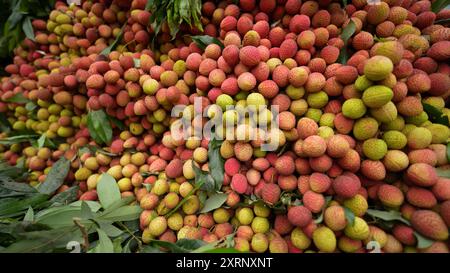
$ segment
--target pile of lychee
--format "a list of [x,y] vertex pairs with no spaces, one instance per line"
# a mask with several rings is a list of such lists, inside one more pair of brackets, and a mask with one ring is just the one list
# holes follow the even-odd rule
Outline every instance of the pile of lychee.
[[[143,243],[159,240],[174,242],[180,239],[197,239],[210,243],[232,236],[236,250],[256,252],[371,252],[370,245],[377,244],[382,252],[449,252],[450,202],[450,179],[438,175],[449,166],[448,150],[450,110],[446,107],[450,90],[450,29],[444,19],[450,19],[449,9],[431,12],[431,1],[352,1],[344,7],[341,1],[323,0],[318,1],[278,0],[204,1],[201,12],[204,33],[185,25],[172,41],[167,23],[163,25],[157,37],[149,19],[152,13],[145,10],[146,0],[115,0],[111,1],[83,1],[80,6],[57,2],[47,21],[34,20],[35,42],[27,38],[15,51],[14,62],[5,68],[10,76],[2,78],[0,88],[0,111],[14,130],[36,132],[57,143],[57,148],[31,146],[26,143],[0,146],[0,158],[14,166],[22,158],[30,170],[29,183],[34,186],[43,182],[53,163],[62,156],[72,159],[71,170],[61,191],[78,184],[80,200],[98,200],[96,187],[102,173],[108,173],[116,180],[123,196],[134,196],[143,210],[140,222]],[[203,213],[205,200],[214,193],[198,189],[195,184],[197,169],[210,172],[210,141],[195,134],[220,112],[224,113],[222,119],[234,126],[215,136],[224,138],[218,150],[224,162],[223,184],[219,192],[227,193],[227,200],[218,208]],[[87,127],[87,114],[100,109],[117,122],[111,122],[113,137],[109,143],[101,146],[94,141]],[[203,48],[194,42],[188,35],[215,36],[221,44],[212,43]],[[180,140],[171,129],[181,122],[188,123],[188,137]],[[253,117],[239,111],[250,106],[269,108]],[[374,211],[403,217],[403,221],[385,219]],[[266,122],[278,124],[276,128],[262,130],[257,126]],[[275,140],[278,144],[273,151],[264,150],[264,144]],[[173,106],[186,106],[180,115],[171,116]],[[348,41],[342,33],[354,28]],[[417,242],[425,238],[431,241],[425,247]],[[201,110],[193,106],[198,97],[201,101]],[[28,101],[10,102],[20,95]],[[270,111],[271,106],[278,106],[278,115]],[[205,116],[192,115],[207,108]],[[120,38],[111,53],[107,48]],[[9,136],[5,132],[0,134],[0,140]],[[97,145],[97,150],[85,148]]]

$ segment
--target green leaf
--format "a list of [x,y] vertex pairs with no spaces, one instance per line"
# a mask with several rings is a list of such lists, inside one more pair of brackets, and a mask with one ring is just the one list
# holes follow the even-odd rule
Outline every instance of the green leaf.
[[88,204],[83,201],[82,200],[81,209],[80,215],[82,219],[86,220],[90,220],[94,218],[94,214],[92,213],[91,209]]
[[356,30],[356,26],[353,20],[351,18],[350,20],[346,27],[343,28],[340,36],[341,38],[344,42],[344,46],[341,48],[338,60],[339,63],[346,64],[347,61],[349,57],[347,46],[348,39],[354,34]]
[[450,23],[450,18],[445,18],[447,19],[440,19],[435,21],[434,24],[438,24],[445,25]]
[[195,185],[198,185],[200,189],[205,191],[208,192],[215,192],[216,190],[216,185],[214,180],[211,175],[207,172],[202,170],[199,168],[192,162],[193,169],[195,174]]
[[34,111],[38,106],[32,101],[30,101],[25,105],[25,109],[30,112]]
[[202,240],[186,239],[181,239],[174,243],[164,241],[154,240],[153,239],[152,244],[162,247],[163,247],[169,250],[173,253],[188,253],[197,249],[207,244],[203,241]]
[[447,157],[447,161],[450,162],[450,143],[447,144],[446,153]]
[[31,101],[24,97],[22,93],[16,93],[16,94],[9,98],[3,101],[8,102],[21,104],[25,104]]
[[448,6],[449,4],[450,6],[450,0],[436,0],[432,3],[431,8],[431,10],[435,13],[437,13]]
[[125,232],[111,224],[107,223],[99,223],[101,229],[110,237],[115,237],[119,236]]
[[141,253],[165,253],[165,252],[161,250],[157,247],[154,247],[149,245],[145,245],[140,252]]
[[27,209],[31,206],[31,208],[44,202],[48,199],[48,195],[44,194],[36,194],[30,197],[22,199],[8,198],[2,199],[2,202],[0,204],[0,218],[4,218],[17,216],[22,214]]
[[450,169],[439,168],[435,168],[436,172],[439,177],[450,178]]
[[223,184],[224,176],[224,160],[221,155],[220,152],[220,148],[223,142],[224,141],[216,140],[214,136],[213,136],[208,145],[208,164],[211,175],[214,180],[215,184],[215,190],[218,191],[220,190]]
[[343,4],[344,9],[347,5],[347,0],[342,0]]
[[117,209],[124,206],[128,205],[135,200],[134,196],[127,196],[129,197],[122,198],[119,200],[114,201],[110,206],[102,212],[102,215],[108,214],[115,211]]
[[112,123],[118,127],[116,128],[118,128],[123,131],[127,129],[123,122],[123,121],[120,120],[115,117],[109,116],[108,117],[109,119],[111,123]]
[[392,210],[390,211],[383,211],[371,209],[368,209],[366,213],[376,218],[378,218],[387,221],[394,221],[396,220],[404,223],[408,225],[410,225],[409,221],[408,221],[401,216],[400,212]]
[[104,220],[113,222],[124,221],[131,221],[139,218],[140,215],[142,211],[142,207],[135,205],[131,205],[133,206],[127,206],[121,207],[107,214],[104,214],[96,219],[100,220]]
[[[81,218],[81,207],[61,206],[63,207],[57,207],[49,208],[43,211],[39,212],[36,218],[35,222],[46,225],[52,228],[56,228],[69,227],[74,225],[73,218]],[[89,224],[89,221],[82,220],[82,224],[83,223]]]
[[40,136],[36,135],[18,135],[16,136],[12,136],[7,138],[1,139],[0,140],[0,144],[5,145],[10,145],[18,143],[27,142],[31,142],[38,138]]
[[98,110],[94,111],[89,111],[87,119],[87,125],[90,135],[98,144],[109,143],[112,138],[112,130],[111,125],[107,116],[104,110]]
[[71,207],[76,207],[80,208],[83,202],[88,204],[91,209],[91,211],[95,213],[96,212],[101,209],[101,204],[99,202],[95,201],[84,201],[80,200],[69,204],[68,206]]
[[344,208],[345,216],[347,220],[347,221],[352,227],[354,224],[355,220],[355,216],[354,214],[349,208],[345,207]]
[[113,244],[111,240],[108,236],[103,230],[99,229],[97,229],[97,232],[99,236],[99,242],[95,249],[94,253],[112,253],[114,252],[114,248]]
[[212,195],[206,200],[204,205],[200,213],[205,213],[213,210],[220,207],[224,204],[227,199],[227,194],[223,193],[216,193]]
[[106,209],[115,202],[122,199],[121,198],[120,191],[118,186],[115,180],[112,176],[107,173],[103,173],[100,179],[97,184],[97,192],[99,200],[103,207],[104,208]]
[[68,242],[73,241],[79,241],[81,236],[80,232],[77,227],[72,226],[64,228],[49,230],[28,232],[20,234],[21,240],[14,243],[8,247],[0,251],[2,253],[46,253],[53,252],[55,248],[65,248]]
[[340,36],[344,43],[345,44],[347,43],[349,38],[354,34],[356,30],[356,26],[353,20],[351,18],[349,22],[342,30],[342,32]]
[[38,189],[39,193],[51,195],[63,184],[66,177],[70,169],[70,162],[63,155],[58,161],[54,163],[50,170],[50,171],[46,177],[45,181],[39,185]]
[[1,182],[0,183],[0,188],[3,188],[12,191],[20,193],[29,194],[33,194],[38,193],[38,191],[27,183],[11,182],[7,181],[3,181]]
[[197,35],[195,36],[191,36],[191,37],[193,41],[200,49],[204,50],[208,45],[213,43],[219,45],[223,50],[224,46],[223,43],[221,41],[214,37],[207,35]]
[[4,132],[9,133],[10,129],[11,131],[11,126],[5,114],[0,112],[0,131]]
[[133,58],[134,66],[134,67],[139,68],[141,67],[141,62],[139,58]]
[[211,250],[207,250],[203,252],[200,253],[245,253],[237,250],[238,249],[232,248],[216,248]]
[[23,221],[33,222],[34,220],[34,212],[32,207],[29,207],[27,213],[26,213],[24,218]]
[[66,190],[57,194],[50,199],[50,202],[55,203],[64,204],[64,205],[68,204],[77,200],[77,195],[79,188],[78,186],[73,186]]
[[114,239],[113,242],[113,247],[114,253],[121,253],[122,251],[122,245],[121,247],[122,242],[122,238],[119,237],[119,238]]
[[37,141],[38,145],[38,148],[43,148],[45,144],[46,137],[47,136],[43,134]]
[[23,31],[28,39],[35,41],[35,37],[30,17],[27,16],[23,22],[22,27]]
[[115,40],[107,47],[101,51],[100,55],[108,55],[115,49],[122,39],[123,35],[123,32],[127,24],[127,20],[122,27]]
[[414,230],[414,234],[417,240],[417,248],[421,249],[430,247],[435,241],[429,239],[423,236],[419,233],[415,231]]
[[426,103],[422,103],[424,110],[428,115],[429,119],[432,123],[436,123],[441,124],[446,126],[450,126],[449,120],[448,118],[442,111],[431,105]]

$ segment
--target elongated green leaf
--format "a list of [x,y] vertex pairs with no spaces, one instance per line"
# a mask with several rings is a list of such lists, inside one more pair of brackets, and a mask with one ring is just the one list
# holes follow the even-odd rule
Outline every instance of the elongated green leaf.
[[7,138],[1,139],[0,140],[0,144],[6,145],[10,145],[18,143],[26,142],[30,142],[33,141],[39,137],[38,135],[20,135],[16,136],[12,136]]
[[50,230],[51,228],[45,225],[28,221],[17,221],[12,223],[4,224],[0,224],[0,233],[8,234],[15,238],[20,238],[22,233],[34,231],[37,231]]
[[219,248],[203,251],[205,252],[200,252],[203,253],[245,253],[237,250],[238,249],[233,248],[229,247],[231,248]]
[[90,208],[88,204],[83,201],[82,200],[81,209],[80,215],[82,219],[86,220],[90,220],[94,218],[94,215]]
[[121,199],[120,191],[118,186],[114,178],[110,175],[106,173],[105,173],[103,174],[102,174],[100,179],[97,184],[97,192],[99,199],[99,200],[103,207],[104,208],[106,209],[115,202]]
[[450,143],[447,144],[446,153],[447,157],[447,161],[450,162]]
[[7,218],[8,217],[12,217],[20,215],[24,213],[30,206],[33,207],[44,202],[48,199],[48,195],[42,194],[36,194],[30,197],[22,199],[17,199],[13,198],[3,199],[0,205],[0,218],[3,217]]
[[223,50],[224,46],[223,43],[221,41],[214,37],[207,35],[197,35],[195,36],[191,36],[192,39],[199,48],[203,50],[210,44],[214,44],[212,43],[219,45]]
[[[149,245],[145,245],[140,252],[141,253],[166,253],[160,249],[161,248],[151,246]],[[133,240],[130,240],[130,244],[132,241]]]
[[115,211],[117,209],[124,206],[128,205],[135,200],[134,196],[127,196],[129,197],[122,198],[119,200],[117,200],[110,205],[109,204],[108,208],[103,211],[101,215],[105,215]]
[[[126,126],[124,125],[123,121],[120,120],[114,117],[110,116],[108,116],[108,118],[111,122],[112,123],[118,127],[116,128],[118,128],[123,131],[126,130]],[[139,65],[140,67],[140,62]]]
[[204,206],[200,212],[201,213],[205,213],[211,211],[220,207],[224,204],[227,199],[227,194],[223,193],[216,193],[212,195],[205,201],[205,202]]
[[211,172],[211,175],[214,180],[215,184],[215,190],[218,191],[220,190],[223,184],[224,176],[224,160],[221,155],[220,152],[220,148],[223,142],[223,141],[218,140],[213,136],[208,145],[208,165]]
[[99,223],[101,229],[110,237],[115,237],[119,236],[125,232],[111,224],[107,223]]
[[131,205],[133,206],[126,206],[118,208],[115,210],[107,214],[104,214],[95,219],[99,220],[104,220],[113,222],[122,221],[131,221],[139,218],[140,215],[143,209],[136,205]]
[[430,247],[434,242],[434,241],[425,237],[418,233],[419,232],[414,231],[414,234],[417,240],[417,248],[421,249]]
[[450,169],[438,168],[436,168],[437,175],[441,177],[450,178]]
[[199,168],[193,163],[192,164],[195,175],[195,185],[199,186],[201,190],[203,190],[207,192],[215,192],[216,188],[216,185],[214,180],[211,175],[207,172],[204,171]]
[[16,93],[16,94],[9,98],[5,100],[5,102],[9,102],[13,103],[24,104],[29,102],[31,101],[24,97],[22,93]]
[[447,19],[442,19],[436,20],[434,24],[438,24],[445,25],[450,23],[450,18],[445,18]]
[[127,24],[127,22],[125,22],[125,23],[122,27],[120,31],[114,41],[107,47],[101,51],[100,55],[105,55],[105,56],[110,54],[117,46],[121,41],[123,36],[123,32]]
[[79,188],[78,186],[73,186],[66,190],[57,194],[50,199],[50,202],[55,203],[63,204],[64,205],[68,204],[77,200],[77,195]]
[[34,211],[32,207],[29,207],[27,213],[26,213],[24,218],[23,221],[33,222],[34,220]]
[[0,113],[0,131],[3,132],[9,133],[10,129],[11,131],[11,126],[5,114],[4,113]]
[[188,253],[205,245],[207,244],[204,241],[191,239],[181,239],[174,243],[164,241],[154,240],[152,242],[153,245],[157,245],[158,246],[163,247],[169,250],[173,253]]
[[27,183],[23,183],[6,181],[1,181],[0,184],[0,188],[8,189],[8,190],[21,193],[32,194],[38,193],[38,191]]
[[355,221],[355,216],[354,214],[349,208],[345,207],[344,206],[345,216],[346,217],[348,224],[351,224],[349,225],[353,226]]
[[98,144],[109,143],[112,138],[112,130],[111,125],[108,118],[106,114],[103,110],[97,110],[95,111],[89,111],[87,119],[87,125],[90,135]]
[[[74,222],[73,223],[74,218],[82,218],[81,207],[62,206],[62,207],[49,208],[50,211],[41,213],[41,211],[36,217],[35,222],[46,225],[53,228],[57,228],[73,226]],[[87,221],[82,221],[82,223],[90,223]]]
[[114,248],[113,244],[111,240],[108,236],[103,230],[99,229],[97,229],[97,230],[99,237],[99,242],[94,251],[96,253],[112,253],[114,252]]
[[64,228],[49,230],[45,230],[22,233],[20,235],[21,239],[1,251],[1,253],[47,253],[52,252],[56,248],[64,248],[68,242],[73,241],[79,241],[81,236],[81,235],[77,227],[72,226]]
[[428,115],[429,119],[431,122],[441,124],[446,126],[450,126],[449,121],[449,119],[442,111],[431,105],[426,103],[422,103],[424,110]]
[[387,221],[396,221],[394,220],[400,221],[408,225],[410,225],[409,221],[408,221],[401,216],[400,212],[391,210],[392,211],[383,211],[371,209],[368,209],[366,213],[376,218],[378,218]]
[[54,163],[44,182],[38,186],[38,191],[41,193],[51,195],[63,184],[66,177],[70,169],[70,161],[66,159],[63,155],[58,161]]
[[80,200],[69,204],[68,206],[71,207],[78,207],[80,208],[83,202],[88,204],[91,209],[92,212],[96,212],[100,210],[102,206],[101,205],[99,202],[95,201],[82,201]]
[[448,6],[449,4],[450,6],[450,0],[436,0],[432,3],[431,8],[431,10],[435,13],[437,13]]
[[349,22],[345,27],[344,27],[340,36],[341,38],[344,42],[346,44],[351,36],[355,33],[356,29],[356,26],[353,20],[351,18]]
[[35,37],[30,17],[27,16],[23,22],[22,26],[23,30],[23,31],[28,39],[35,41]]
[[351,18],[348,24],[347,24],[345,28],[342,29],[342,32],[340,36],[341,38],[344,42],[344,46],[341,48],[338,60],[339,63],[346,64],[347,60],[348,60],[349,56],[347,45],[347,43],[350,37],[354,34],[356,30],[356,26],[352,19]]

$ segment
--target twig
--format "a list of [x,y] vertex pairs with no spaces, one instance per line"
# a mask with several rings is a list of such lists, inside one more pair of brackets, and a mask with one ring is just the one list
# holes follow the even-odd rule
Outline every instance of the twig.
[[139,238],[135,236],[133,232],[130,231],[128,227],[121,222],[116,223],[125,230],[128,234],[129,233],[131,237],[137,241],[139,249],[142,249],[142,242]]
[[89,247],[89,243],[88,234],[86,230],[84,225],[79,221],[82,220],[78,218],[74,218],[73,220],[76,226],[78,226],[82,234],[84,240],[83,247],[86,253],[88,252]]

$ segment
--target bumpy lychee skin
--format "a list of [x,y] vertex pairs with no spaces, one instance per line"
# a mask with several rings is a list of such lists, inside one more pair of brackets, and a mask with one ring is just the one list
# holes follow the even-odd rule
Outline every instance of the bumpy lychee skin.
[[263,186],[262,191],[262,197],[265,202],[272,205],[279,201],[281,191],[279,186],[277,184],[267,183]]
[[437,183],[438,177],[435,168],[434,168],[430,165],[423,163],[416,163],[411,165],[410,165],[406,172],[406,176],[408,180],[415,184],[419,186],[426,187],[432,186]]
[[445,223],[438,213],[430,210],[416,210],[411,217],[411,224],[414,229],[423,235],[431,239],[443,241],[448,239],[449,235],[448,229]]
[[322,137],[318,136],[308,136],[304,141],[302,147],[303,152],[308,156],[311,157],[318,157],[324,154],[327,148],[327,146],[326,142]]
[[325,209],[324,216],[324,221],[327,226],[334,231],[339,231],[344,229],[347,224],[344,207],[340,206],[336,205],[337,206],[331,206]]
[[289,156],[280,156],[275,162],[275,169],[282,175],[289,175],[293,174],[295,170],[295,166],[293,158]]
[[355,176],[345,175],[341,175],[334,179],[332,186],[337,195],[341,196],[344,198],[350,198],[356,195],[361,187],[361,183],[359,179]]
[[309,180],[309,185],[311,190],[317,193],[321,193],[325,192],[330,188],[331,184],[331,179],[326,175],[321,173],[315,172],[310,175]]
[[398,207],[403,204],[404,198],[402,191],[398,188],[392,185],[386,184],[382,184],[378,189],[377,194],[378,198],[382,203],[384,205],[388,207]]
[[248,182],[246,177],[244,175],[240,174],[235,174],[232,178],[231,182],[231,186],[233,190],[240,194],[244,194],[247,190],[248,186]]
[[393,70],[393,65],[392,61],[388,58],[384,56],[379,55],[373,57],[368,60],[367,61],[364,66],[364,74],[369,80],[376,81],[382,80],[386,78]]
[[406,197],[409,203],[419,208],[431,209],[432,208],[437,204],[437,200],[432,191],[423,188],[417,187],[410,187],[406,193]]
[[311,221],[312,219],[312,215],[310,210],[303,206],[295,206],[290,208],[289,208],[287,216],[290,223],[295,226],[300,227],[304,227],[308,225]]
[[260,55],[259,51],[256,47],[252,46],[246,46],[242,48],[241,49],[239,53],[239,57],[242,63],[245,65],[250,67],[255,66],[260,62]]
[[336,241],[336,237],[334,233],[331,229],[328,228],[323,226],[316,229],[313,233],[313,241],[315,245],[320,251],[327,252],[333,252],[335,251],[337,242]]

